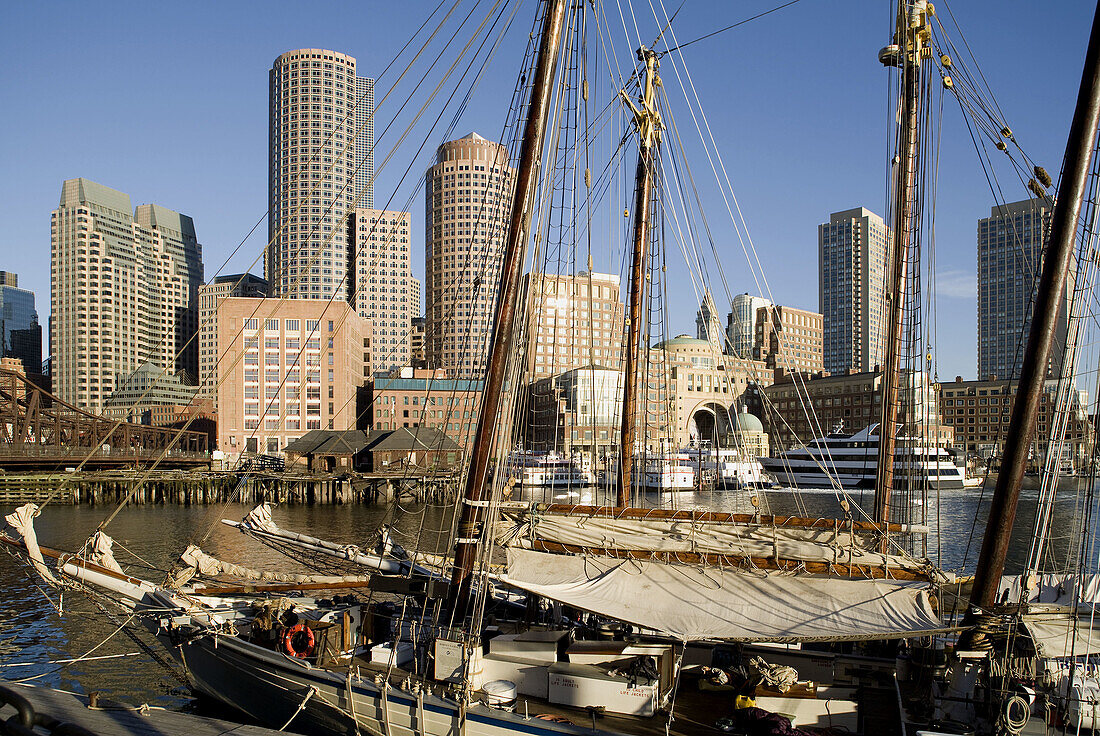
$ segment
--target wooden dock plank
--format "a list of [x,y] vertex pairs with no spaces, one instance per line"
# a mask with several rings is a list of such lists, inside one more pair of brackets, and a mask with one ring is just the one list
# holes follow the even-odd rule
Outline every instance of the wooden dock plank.
[[[153,707],[144,711],[112,708],[89,709],[87,697],[27,684],[18,684],[0,680],[0,686],[9,688],[29,701],[37,713],[43,713],[64,722],[78,725],[100,736],[222,736],[229,734],[236,736],[283,736],[285,732]],[[14,713],[10,706],[3,706],[0,717],[5,720]]]

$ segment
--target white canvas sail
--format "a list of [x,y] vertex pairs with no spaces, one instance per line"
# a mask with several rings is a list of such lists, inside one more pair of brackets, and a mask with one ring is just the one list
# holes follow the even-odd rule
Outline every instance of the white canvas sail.
[[557,555],[510,547],[507,552],[508,570],[502,581],[568,605],[655,630],[682,640],[723,639],[757,641],[814,641],[876,639],[921,635],[946,629],[932,608],[927,587],[884,580],[854,580],[737,570],[589,556]]
[[899,555],[882,554],[869,547],[870,534],[854,533],[843,528],[843,522],[835,528],[813,528],[759,524],[724,523],[684,520],[612,518],[577,515],[534,514],[529,517],[529,527],[520,529],[515,536],[517,544],[526,544],[528,540],[537,539],[591,549],[635,550],[672,553],[693,553],[775,559],[777,558],[846,565],[860,565],[919,573],[932,573],[931,566],[924,562]]

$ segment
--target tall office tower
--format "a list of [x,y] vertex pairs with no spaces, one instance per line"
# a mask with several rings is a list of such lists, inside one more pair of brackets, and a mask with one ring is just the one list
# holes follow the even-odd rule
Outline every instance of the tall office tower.
[[490,330],[494,316],[500,268],[516,170],[509,166],[507,147],[471,133],[463,138],[442,144],[437,150],[435,164],[426,172],[425,271],[426,358],[430,366],[446,369],[454,378],[480,378],[485,369]]
[[884,281],[888,262],[889,232],[881,217],[862,207],[831,214],[830,221],[819,226],[819,301],[824,327],[824,369],[834,374],[846,373],[851,369],[861,372],[874,371],[885,359],[886,322]]
[[10,357],[19,359],[22,363],[24,372],[30,374],[40,374],[42,370],[42,355],[41,330],[36,309],[34,292],[19,288],[17,274],[0,270],[0,358]]
[[269,149],[269,236],[265,259],[265,273],[273,297],[347,299],[352,287],[345,281],[348,265],[347,223],[345,219],[356,202],[374,204],[369,181],[373,171],[373,80],[356,77],[356,58],[337,52],[319,49],[300,49],[279,55],[270,71]]
[[731,305],[731,310],[728,315],[726,332],[730,353],[737,357],[748,359],[753,358],[755,345],[755,332],[758,310],[762,307],[767,307],[773,305],[769,299],[747,293],[734,296]]
[[216,411],[216,400],[219,371],[218,366],[220,357],[217,351],[217,307],[225,297],[255,297],[260,298],[268,296],[268,284],[266,280],[249,273],[217,276],[210,283],[201,285],[198,290],[199,310],[199,387],[198,398],[209,403],[208,409]]
[[197,376],[198,287],[204,282],[201,250],[191,218],[155,204],[140,205],[132,211],[129,195],[81,178],[64,181],[59,206],[51,215],[51,339],[54,393],[77,406],[99,412],[108,396],[147,360],[168,373],[184,372],[193,379]]
[[366,209],[356,209],[352,215],[349,239],[352,249],[351,261],[354,265],[354,291],[350,301],[359,316],[372,321],[373,337],[370,343],[373,369],[382,371],[410,365],[411,319],[419,314],[419,288],[412,276],[410,252],[411,215],[407,212]]
[[528,274],[524,276],[521,303],[529,304],[530,316],[528,342],[528,363],[533,366],[532,381],[594,364],[608,368],[618,368],[620,364],[624,325],[624,306],[620,300],[620,284],[618,275],[580,272],[575,275]]
[[696,323],[697,339],[706,340],[714,345],[716,350],[720,352],[725,352],[727,348],[727,336],[721,325],[721,321],[711,293],[708,287],[705,292],[696,316]]
[[[1023,355],[1023,344],[1029,331],[1034,297],[1042,263],[1043,248],[1049,230],[1052,207],[1050,200],[1038,198],[992,207],[990,217],[978,220],[978,378],[983,381],[991,378],[1018,380]],[[1069,298],[1073,288],[1072,268],[1056,324],[1051,361],[1056,366],[1064,347],[1068,324]]]

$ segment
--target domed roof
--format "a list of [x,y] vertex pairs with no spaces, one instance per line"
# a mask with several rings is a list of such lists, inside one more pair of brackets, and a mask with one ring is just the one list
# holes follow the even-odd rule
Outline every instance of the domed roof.
[[764,428],[761,420],[747,411],[737,412],[735,421],[738,429],[744,432],[753,432],[764,433]]
[[684,346],[695,346],[705,348],[709,348],[712,344],[706,340],[695,338],[688,335],[680,335],[671,339],[663,341],[654,346],[657,349],[667,349]]

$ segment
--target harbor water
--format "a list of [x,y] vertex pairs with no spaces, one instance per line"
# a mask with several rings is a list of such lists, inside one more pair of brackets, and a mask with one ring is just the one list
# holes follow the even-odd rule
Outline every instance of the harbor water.
[[[175,708],[192,708],[188,691],[117,627],[125,618],[111,620],[89,599],[77,593],[61,594],[43,585],[10,555],[0,555],[0,678],[31,679],[35,683],[80,693],[98,690],[119,701]],[[145,506],[124,508],[106,529],[115,541],[115,557],[134,574],[159,582],[189,542],[218,558],[240,562],[256,569],[303,570],[300,566],[219,521],[241,519],[250,508],[236,503],[205,506]],[[453,509],[441,506],[405,506],[398,509],[360,505],[274,506],[271,516],[279,526],[341,543],[368,546],[382,523],[393,523],[398,542],[412,549],[421,537],[426,547],[439,548],[451,523]],[[962,573],[972,571],[981,541],[991,487],[942,492],[928,501],[928,556],[945,570]],[[751,513],[756,508],[763,513],[835,518],[839,501],[833,491],[714,491],[646,496],[650,505]],[[50,505],[36,522],[40,544],[64,550],[78,549],[111,511],[105,508]],[[1063,535],[1052,538],[1053,553],[1062,559],[1072,547],[1076,521],[1081,514],[1085,491],[1072,492],[1069,479],[1054,508],[1052,528]],[[1037,490],[1024,490],[1006,572],[1019,572],[1026,558],[1033,531]],[[518,492],[519,498],[576,503],[605,502],[606,492],[586,488],[577,493]],[[853,497],[859,505],[870,507],[870,493]]]

